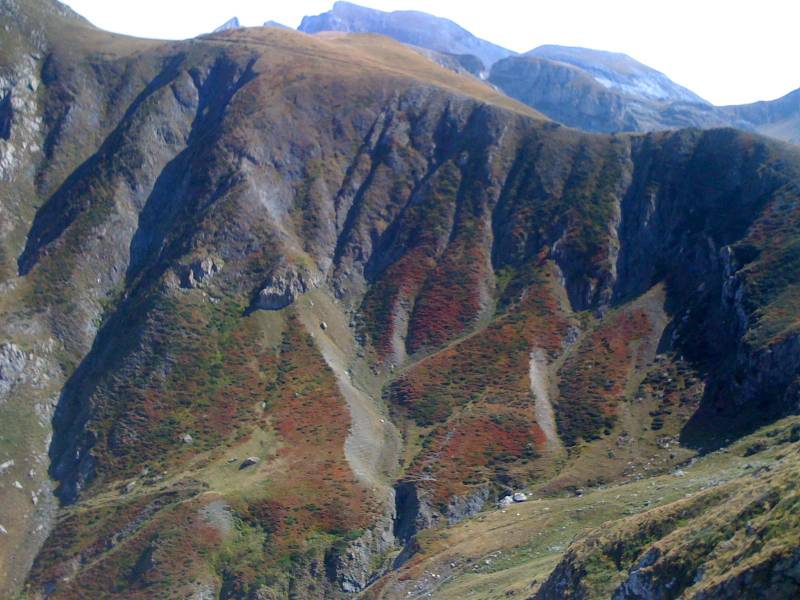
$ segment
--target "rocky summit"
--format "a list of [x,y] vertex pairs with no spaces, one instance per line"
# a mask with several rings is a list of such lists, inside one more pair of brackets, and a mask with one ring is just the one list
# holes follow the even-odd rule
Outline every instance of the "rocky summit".
[[[478,70],[444,64],[445,47],[427,51],[350,27],[312,35],[280,27],[232,28],[181,42],[142,40],[102,31],[54,0],[0,0],[0,499],[0,598],[220,599],[569,598],[661,599],[796,598],[800,582],[800,148],[750,131],[723,128],[598,135],[565,127],[472,74]],[[756,105],[747,114],[773,114]]]
[[316,33],[328,31],[372,33],[384,35],[413,46],[459,56],[471,56],[479,60],[483,68],[487,68],[497,61],[515,53],[485,40],[480,39],[450,20],[415,11],[397,11],[389,13],[360,6],[349,2],[336,1],[331,11],[318,15],[304,17],[297,30],[308,33]]

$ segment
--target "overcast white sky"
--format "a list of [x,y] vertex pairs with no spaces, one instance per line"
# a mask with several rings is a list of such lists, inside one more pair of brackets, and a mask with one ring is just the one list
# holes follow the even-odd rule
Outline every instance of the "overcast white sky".
[[[656,69],[715,104],[733,104],[776,98],[800,87],[800,2],[793,0],[494,0],[487,2],[470,2],[463,0],[366,0],[357,3],[383,10],[419,10],[452,19],[476,35],[521,53],[542,44],[572,45],[623,52]],[[142,37],[183,39],[209,31],[236,15],[245,26],[259,25],[271,19],[296,28],[303,15],[321,13],[331,8],[333,0],[66,0],[67,4],[101,28]]]

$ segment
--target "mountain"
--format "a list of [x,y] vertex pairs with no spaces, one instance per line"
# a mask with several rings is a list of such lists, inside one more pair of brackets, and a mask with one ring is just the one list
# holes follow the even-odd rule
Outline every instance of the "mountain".
[[663,74],[639,62],[624,54],[582,48],[551,45],[543,45],[529,52],[525,56],[541,58],[551,61],[572,65],[589,73],[599,83],[606,88],[629,96],[657,101],[709,104],[689,90],[673,82]]
[[269,21],[267,21],[262,25],[265,27],[275,27],[283,29],[291,29],[285,25],[282,24],[272,20]]
[[452,21],[416,11],[397,11],[389,13],[363,7],[347,2],[335,2],[331,11],[315,16],[304,17],[298,29],[306,33],[318,33],[324,31],[375,33],[390,37],[407,44],[448,54],[463,55],[475,55],[487,68],[500,59],[514,54],[513,52],[476,37]]
[[241,27],[240,23],[237,17],[233,17],[220,26],[213,30],[213,33],[218,33],[229,30],[236,29]]
[[799,592],[796,497],[800,419],[800,148],[727,128],[599,136],[562,127],[470,75],[455,73],[391,38],[373,35],[308,35],[272,27],[235,29],[184,41],[138,40],[97,30],[53,0],[0,4],[0,124],[0,537],[0,596],[40,598],[385,598],[531,595],[649,597],[740,597],[754,588],[789,598]]
[[[566,125],[587,131],[603,132],[659,130],[676,125],[673,118],[668,126],[664,124],[665,114],[664,105],[649,99],[635,98],[609,88],[601,83],[590,73],[572,65],[529,56],[504,59],[495,64],[490,72],[489,81],[510,96],[538,109],[551,118]],[[682,126],[703,126],[706,121],[705,115],[712,113],[712,109],[699,105],[679,114],[683,119]],[[705,114],[701,119],[694,118],[698,109]],[[717,125],[725,124],[723,119]]]
[[743,121],[752,125],[754,129],[766,135],[795,143],[800,143],[800,88],[778,99],[771,101],[762,101],[744,105],[720,107],[720,110],[728,115],[737,122]]
[[406,44],[433,51],[429,56],[444,67],[482,77],[487,74],[490,82],[509,95],[565,125],[592,132],[649,131],[695,127],[704,129],[729,126],[760,133],[795,143],[800,137],[800,97],[796,91],[778,100],[741,106],[715,107],[690,90],[673,82],[664,74],[643,64],[624,54],[577,47],[543,45],[521,56],[478,38],[451,21],[415,11],[399,11],[388,13],[345,2],[336,2],[331,11],[315,16],[304,17],[298,30],[308,33],[331,31],[384,34]]
[[774,101],[741,106],[715,107],[688,90],[674,83],[661,73],[641,64],[626,55],[582,48],[542,46],[524,55],[509,57],[497,62],[491,69],[489,80],[509,95],[537,109],[552,118],[569,126],[596,132],[635,131],[650,131],[688,127],[708,128],[727,126],[758,132],[790,142],[800,140],[800,96],[796,92]]

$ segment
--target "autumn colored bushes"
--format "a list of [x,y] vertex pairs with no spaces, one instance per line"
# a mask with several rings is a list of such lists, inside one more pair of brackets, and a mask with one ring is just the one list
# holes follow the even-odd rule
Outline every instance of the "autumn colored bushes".
[[550,355],[558,354],[569,325],[552,287],[552,281],[543,268],[504,313],[498,316],[484,329],[418,363],[389,386],[387,396],[399,418],[408,419],[425,432],[424,440],[409,470],[409,475],[430,482],[424,485],[435,489],[438,498],[464,492],[468,485],[509,479],[508,473],[520,480],[529,479],[536,466],[527,463],[538,455],[545,436],[537,423],[529,376],[530,354],[534,348],[540,348]]
[[634,308],[626,308],[600,323],[581,343],[575,352],[571,354],[560,371],[560,396],[556,410],[559,435],[566,445],[573,446],[581,439],[588,441],[598,438],[601,433],[610,431],[615,422],[619,404],[625,400],[626,386],[635,364],[637,346],[653,332],[653,326],[645,310]]

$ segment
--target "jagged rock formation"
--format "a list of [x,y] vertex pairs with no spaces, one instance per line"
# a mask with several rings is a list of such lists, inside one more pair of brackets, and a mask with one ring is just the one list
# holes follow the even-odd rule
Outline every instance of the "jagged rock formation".
[[[50,474],[58,482],[59,516],[0,513],[0,522],[17,541],[38,530],[23,554],[0,556],[5,573],[22,564],[28,592],[57,598],[108,597],[336,598],[356,594],[414,556],[422,530],[461,523],[509,492],[545,480],[563,490],[572,465],[608,454],[613,438],[655,444],[656,432],[667,427],[690,453],[798,409],[797,313],[800,151],[790,146],[731,129],[601,137],[563,128],[470,76],[453,73],[403,45],[378,36],[308,36],[278,28],[238,29],[175,43],[125,39],[95,30],[49,0],[0,4],[10,23],[37,24],[41,81],[29,112],[42,126],[22,129],[27,148],[0,200],[13,225],[2,232],[2,384],[25,390],[0,405],[4,423],[31,398],[44,417],[20,424],[36,442],[8,457],[15,472],[45,448],[53,406]],[[545,424],[529,379],[535,351],[539,394],[546,388],[556,422]],[[29,47],[4,55],[13,69],[28,59]],[[611,456],[606,476],[621,477],[626,461]],[[11,140],[24,115],[15,109],[9,116]]]

